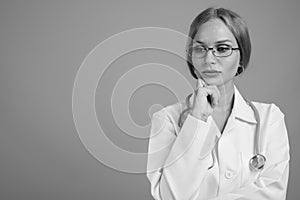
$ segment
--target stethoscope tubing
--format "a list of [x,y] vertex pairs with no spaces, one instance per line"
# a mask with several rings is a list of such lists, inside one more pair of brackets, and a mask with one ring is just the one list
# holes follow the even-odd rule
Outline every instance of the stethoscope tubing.
[[260,147],[260,130],[261,126],[260,125],[261,121],[260,116],[257,109],[251,101],[247,101],[247,104],[251,107],[254,112],[254,113],[257,123],[254,138],[254,155],[249,161],[249,166],[250,170],[255,171],[260,171],[264,168],[266,161],[266,160],[265,156],[261,154]]
[[[257,122],[256,129],[255,127],[254,144],[254,155],[249,161],[249,166],[250,170],[255,171],[261,171],[264,167],[266,160],[265,156],[262,155],[260,151],[260,135],[261,121],[259,113],[257,109],[254,104],[250,101],[246,101],[249,106],[250,106],[254,113],[255,118]],[[191,94],[187,96],[186,101],[187,108],[185,110],[186,112],[189,108],[190,110],[191,105],[189,100],[192,94]],[[213,157],[213,164],[207,169],[211,169],[214,166],[215,160],[214,154],[215,153],[211,152]]]
[[254,144],[254,155],[256,155],[260,153],[260,116],[257,109],[251,101],[247,101],[247,104],[251,107],[254,112],[255,117],[257,122],[256,131],[255,129]]

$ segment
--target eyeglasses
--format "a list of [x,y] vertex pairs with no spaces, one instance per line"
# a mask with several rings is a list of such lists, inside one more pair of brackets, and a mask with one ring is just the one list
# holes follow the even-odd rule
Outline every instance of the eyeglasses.
[[210,48],[204,45],[199,45],[190,47],[187,51],[188,55],[194,58],[201,58],[206,57],[207,54],[209,50],[212,50],[213,55],[216,57],[227,57],[231,55],[234,50],[239,50],[239,48],[235,48],[229,45],[225,44],[221,44],[211,47]]

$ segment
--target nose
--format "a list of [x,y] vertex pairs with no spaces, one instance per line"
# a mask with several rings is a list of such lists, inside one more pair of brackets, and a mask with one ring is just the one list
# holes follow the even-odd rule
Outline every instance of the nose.
[[204,58],[205,63],[210,64],[215,64],[216,63],[216,59],[214,55],[213,54],[213,50],[208,50]]

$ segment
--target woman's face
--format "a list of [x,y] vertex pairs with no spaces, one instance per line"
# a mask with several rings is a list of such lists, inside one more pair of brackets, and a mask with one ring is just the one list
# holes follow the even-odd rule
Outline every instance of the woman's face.
[[[240,54],[239,50],[234,50],[230,56],[226,57],[215,57],[210,49],[205,56],[201,58],[192,57],[192,61],[195,68],[198,72],[196,74],[200,75],[208,85],[215,85],[219,86],[227,83],[233,80],[237,71],[239,64],[240,58]],[[201,25],[197,33],[194,38],[193,46],[203,45],[210,48],[211,47],[226,47],[230,46],[234,48],[238,47],[237,41],[232,33],[223,22],[219,19],[213,19]],[[211,72],[213,71],[218,71],[215,73]]]

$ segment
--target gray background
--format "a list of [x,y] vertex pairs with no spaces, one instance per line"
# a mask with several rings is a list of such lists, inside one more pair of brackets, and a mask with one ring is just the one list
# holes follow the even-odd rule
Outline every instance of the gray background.
[[[297,199],[300,195],[298,187],[300,183],[299,172],[300,165],[299,126],[300,113],[299,104],[299,76],[300,16],[298,12],[300,4],[299,0],[277,0],[251,1],[247,0],[197,1],[70,1],[1,1],[0,6],[0,108],[1,112],[0,123],[1,127],[0,144],[0,199],[111,199],[115,200],[150,199],[150,186],[144,174],[131,174],[119,172],[103,165],[87,152],[77,134],[72,116],[72,88],[76,73],[87,54],[99,43],[112,35],[128,29],[147,26],[155,26],[173,29],[186,34],[191,21],[199,12],[208,6],[218,5],[233,9],[247,21],[251,33],[253,48],[252,59],[249,68],[244,75],[239,78],[238,85],[241,91],[247,98],[259,101],[276,103],[286,115],[286,122],[290,138],[291,152],[291,169],[288,193],[288,199]],[[97,104],[96,108],[98,117],[106,132],[119,132],[121,133],[108,135],[112,141],[128,151],[145,152],[147,148],[147,141],[135,141],[123,135],[113,121],[108,105],[113,86],[118,78],[129,69],[139,64],[154,62],[170,65],[187,77],[193,83],[184,61],[175,56],[162,51],[147,50],[130,53],[122,57],[111,65],[99,83],[96,95]],[[140,125],[149,124],[148,109],[151,104],[158,103],[165,105],[176,101],[173,94],[166,88],[153,85],[148,85],[136,91],[131,99],[129,108],[133,119]]]

